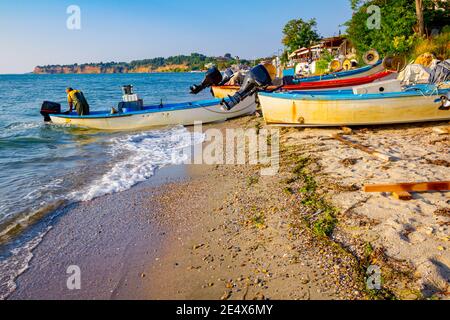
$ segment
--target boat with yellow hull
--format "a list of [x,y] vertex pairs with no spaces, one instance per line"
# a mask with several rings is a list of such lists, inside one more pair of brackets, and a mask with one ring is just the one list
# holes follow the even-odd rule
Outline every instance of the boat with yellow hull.
[[315,91],[301,92],[266,93],[262,92],[258,94],[260,103],[266,123],[276,125],[312,127],[341,126],[372,125],[407,123],[450,120],[450,112],[439,109],[441,97],[450,94],[450,89],[438,89],[434,86],[428,85],[418,85],[405,89],[400,92],[395,92],[360,94],[354,94],[352,90]]
[[229,96],[232,96],[241,89],[240,88],[239,86],[226,85],[222,86],[212,86],[211,89],[212,93],[215,98],[221,99],[225,98]]

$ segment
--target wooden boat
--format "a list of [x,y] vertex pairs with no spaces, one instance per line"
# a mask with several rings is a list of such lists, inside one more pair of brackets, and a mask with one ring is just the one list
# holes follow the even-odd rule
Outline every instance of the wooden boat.
[[382,61],[378,61],[375,65],[370,65],[355,69],[351,70],[332,73],[323,75],[315,76],[311,76],[300,78],[294,79],[294,83],[310,82],[326,80],[341,79],[348,79],[369,76],[380,72],[385,69],[382,63]]
[[298,84],[290,85],[283,86],[282,90],[289,91],[307,90],[326,89],[334,88],[351,87],[371,83],[375,81],[380,80],[387,77],[392,75],[393,73],[389,71],[383,71],[372,75],[354,78],[337,79],[329,80],[302,82]]
[[437,101],[440,97],[450,93],[450,89],[438,89],[434,86],[426,85],[418,85],[404,89],[400,92],[395,92],[360,94],[356,95],[350,90],[315,91],[272,93],[258,93],[265,121],[269,124],[310,127],[366,125],[373,125],[450,120],[450,111],[439,110],[440,103]]
[[55,124],[71,125],[101,130],[135,130],[153,127],[172,125],[192,125],[196,122],[202,122],[203,124],[222,121],[249,114],[254,113],[256,109],[256,104],[255,99],[248,98],[240,103],[230,111],[223,111],[220,104],[221,99],[216,99],[194,102],[162,105],[157,105],[144,107],[141,111],[128,112],[112,114],[106,111],[102,112],[92,112],[87,116],[79,116],[75,113],[69,114],[49,114],[51,121]]
[[233,96],[236,92],[240,90],[240,86],[226,85],[222,86],[212,86],[211,89],[213,96],[216,98],[222,99],[227,97],[229,96]]
[[[371,83],[375,81],[380,80],[387,77],[392,75],[393,73],[389,71],[384,71],[371,75],[363,77],[344,79],[327,80],[310,82],[303,82],[298,84],[292,85],[287,85],[282,87],[281,90],[291,91],[304,90],[327,89],[339,88],[346,87],[351,87],[359,85]],[[233,95],[241,88],[238,86],[213,86],[212,90],[214,97],[219,98],[224,98],[229,96],[227,95]]]

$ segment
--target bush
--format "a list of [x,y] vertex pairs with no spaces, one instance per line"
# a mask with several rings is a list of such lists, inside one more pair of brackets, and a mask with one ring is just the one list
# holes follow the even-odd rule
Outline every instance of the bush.
[[418,39],[415,43],[415,47],[412,53],[412,58],[417,57],[424,53],[429,52],[436,56],[439,60],[443,60],[450,59],[450,31],[444,30],[444,32],[437,36],[427,39]]
[[[411,55],[411,58],[415,58],[419,55],[426,52],[431,52],[442,59],[449,57],[449,40],[450,26],[448,26],[450,19],[450,2],[438,2],[431,0],[424,0],[424,19],[427,32],[430,33],[434,28],[442,29],[442,35],[428,40],[422,38],[415,34],[415,30],[417,30],[417,22],[415,1],[409,0],[350,0],[354,14],[351,20],[346,23],[348,27],[348,36],[355,46],[358,52],[359,58],[367,51],[371,49],[375,49],[383,55],[396,53]],[[369,30],[367,23],[369,16],[366,9],[371,5],[375,5],[381,8],[381,29],[377,30]],[[436,5],[441,9],[435,10]]]
[[316,63],[316,67],[315,74],[317,75],[321,75],[326,73],[329,72],[329,65],[330,63],[333,59],[333,57],[330,52],[326,51],[321,55],[321,56],[319,60]]

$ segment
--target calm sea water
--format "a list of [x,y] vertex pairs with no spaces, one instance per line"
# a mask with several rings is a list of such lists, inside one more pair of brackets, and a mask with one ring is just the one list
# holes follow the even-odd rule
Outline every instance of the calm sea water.
[[[209,91],[193,97],[189,92],[189,86],[202,80],[204,74],[115,74],[113,75],[0,75],[0,243],[9,234],[28,221],[37,219],[42,213],[64,201],[86,201],[106,194],[123,191],[151,177],[158,167],[172,163],[173,150],[186,147],[186,135],[190,135],[186,128],[179,126],[148,131],[111,133],[44,124],[39,111],[43,100],[59,102],[66,108],[65,87],[70,86],[82,90],[89,101],[92,110],[108,110],[121,100],[121,85],[132,84],[146,104],[191,101],[211,98]],[[26,265],[30,256],[30,252],[39,241],[40,237],[34,237],[20,247],[0,252],[0,299],[13,289],[15,278]],[[200,141],[202,137],[194,137],[194,144],[196,139]]]

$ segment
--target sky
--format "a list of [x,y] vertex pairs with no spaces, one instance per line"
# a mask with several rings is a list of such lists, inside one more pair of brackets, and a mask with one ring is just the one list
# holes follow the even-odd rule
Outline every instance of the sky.
[[[251,59],[272,55],[282,49],[282,29],[289,20],[299,18],[305,19],[316,18],[318,23],[318,31],[323,36],[338,35],[339,26],[351,18],[350,0],[285,0],[281,1],[267,0],[208,0],[111,0],[107,1],[93,0],[0,0],[0,74],[22,73],[31,72],[36,65],[121,61],[128,62],[132,60],[191,53],[196,52],[214,56],[219,56],[229,53],[242,58]],[[67,8],[72,5],[77,5],[81,11],[81,30],[71,30],[67,28],[67,21],[71,15],[67,13]]]

